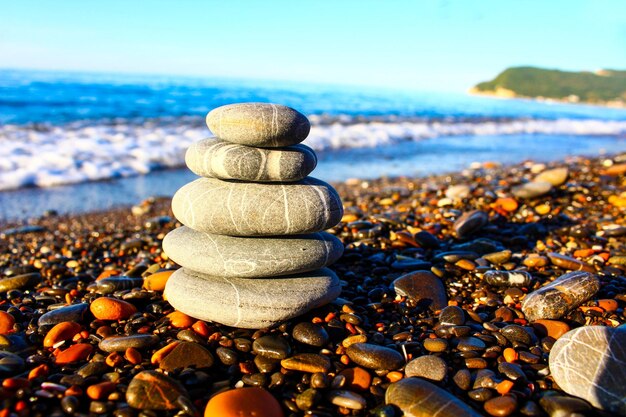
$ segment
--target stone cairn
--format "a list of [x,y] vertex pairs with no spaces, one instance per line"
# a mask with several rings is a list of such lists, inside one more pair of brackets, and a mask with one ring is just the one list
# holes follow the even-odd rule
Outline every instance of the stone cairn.
[[236,327],[257,329],[267,327],[302,314],[335,299],[341,291],[338,277],[327,267],[343,254],[343,245],[337,237],[323,231],[337,224],[343,215],[342,203],[336,191],[327,183],[307,176],[316,166],[317,159],[313,150],[301,143],[310,132],[310,123],[305,116],[291,108],[275,104],[243,103],[219,107],[207,114],[207,126],[217,137],[202,140],[191,145],[186,154],[186,165],[201,178],[183,186],[173,197],[172,206],[174,215],[184,226],[170,232],[163,241],[164,252],[182,267],[169,278],[164,295],[174,308],[193,317]]

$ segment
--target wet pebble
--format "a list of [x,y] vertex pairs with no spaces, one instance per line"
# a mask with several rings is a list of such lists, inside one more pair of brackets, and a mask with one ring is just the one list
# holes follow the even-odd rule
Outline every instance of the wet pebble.
[[346,350],[348,357],[357,364],[366,368],[371,369],[393,370],[398,369],[404,364],[404,358],[401,353],[390,348],[368,343],[357,343],[348,347]]
[[309,322],[301,322],[294,327],[292,333],[292,337],[299,342],[316,347],[323,347],[329,342],[329,336],[326,330],[322,326]]
[[443,359],[437,356],[430,355],[426,355],[415,358],[408,363],[405,368],[405,373],[407,377],[419,377],[438,382],[443,381],[447,374],[447,364]]
[[155,345],[159,342],[158,336],[145,334],[134,334],[136,335],[122,336],[113,336],[102,340],[99,344],[100,349],[106,352],[119,352],[124,351],[129,348],[141,349]]

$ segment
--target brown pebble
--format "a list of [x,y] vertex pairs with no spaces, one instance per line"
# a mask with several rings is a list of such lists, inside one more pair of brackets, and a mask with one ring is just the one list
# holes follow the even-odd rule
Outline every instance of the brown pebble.
[[93,301],[90,306],[90,310],[95,317],[100,320],[123,320],[128,318],[138,311],[135,306],[125,301],[107,297],[100,297]]
[[107,398],[116,388],[116,384],[112,382],[102,382],[88,387],[86,392],[89,397],[93,400],[102,400]]
[[489,400],[484,403],[484,408],[487,413],[492,416],[497,417],[505,417],[510,415],[516,411],[517,407],[517,402],[516,398],[510,395],[504,395],[506,396],[496,397]]

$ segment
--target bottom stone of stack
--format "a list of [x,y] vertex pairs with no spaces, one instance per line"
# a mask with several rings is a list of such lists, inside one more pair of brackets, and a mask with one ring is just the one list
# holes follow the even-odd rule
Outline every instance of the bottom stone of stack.
[[339,279],[334,272],[326,268],[302,274],[270,278],[227,278],[199,273],[182,267],[174,273],[168,281],[164,293],[167,300],[175,309],[195,318],[215,322],[234,327],[256,329],[265,328],[305,313],[312,309],[328,303],[335,299],[341,292]]

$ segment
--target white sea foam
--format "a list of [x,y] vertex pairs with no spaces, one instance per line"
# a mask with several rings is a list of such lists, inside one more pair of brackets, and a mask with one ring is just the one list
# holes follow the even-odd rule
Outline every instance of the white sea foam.
[[[141,121],[94,124],[83,122],[76,122],[60,126],[30,126],[8,125],[0,126],[0,190],[7,190],[30,186],[44,187],[142,174],[158,169],[183,166],[185,149],[192,143],[210,135],[204,126],[184,120],[172,121],[147,120]],[[414,120],[394,122],[390,121],[330,120],[313,116],[311,133],[304,143],[318,151],[380,146],[445,136],[458,136],[532,134],[585,136],[609,136],[624,137],[626,133],[626,121],[614,121],[581,119],[541,120],[518,120],[432,121]]]

